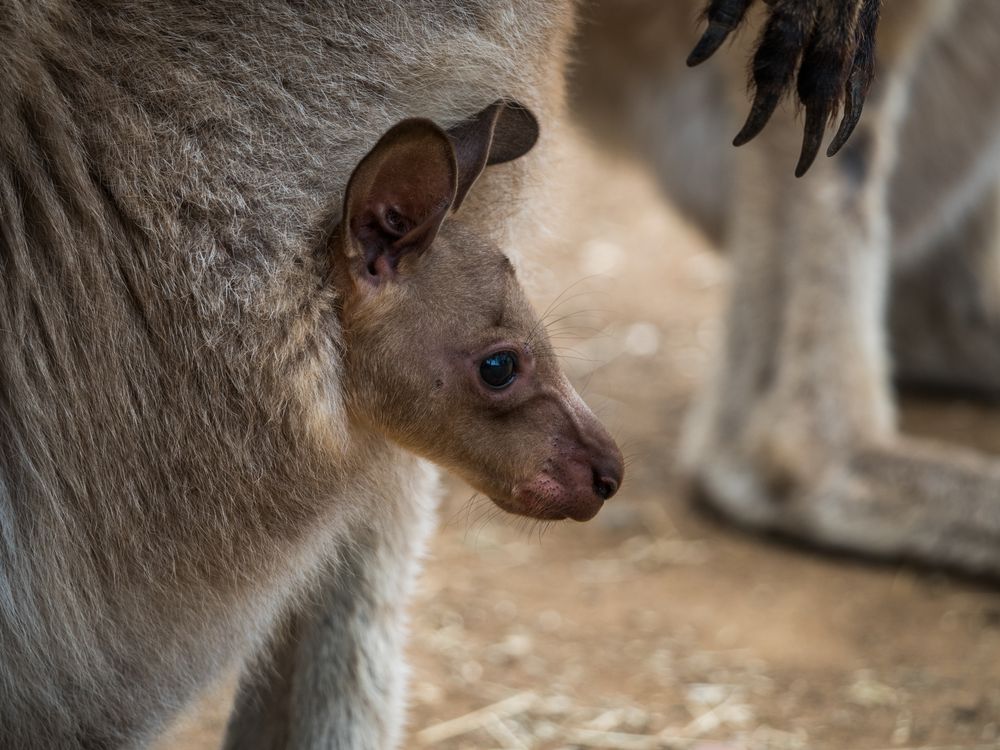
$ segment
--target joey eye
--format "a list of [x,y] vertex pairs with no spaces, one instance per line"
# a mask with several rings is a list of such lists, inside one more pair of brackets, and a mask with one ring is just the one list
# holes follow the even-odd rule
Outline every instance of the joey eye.
[[514,380],[516,375],[517,359],[514,353],[509,351],[501,351],[489,355],[481,362],[479,370],[481,378],[492,389],[502,389],[510,385]]

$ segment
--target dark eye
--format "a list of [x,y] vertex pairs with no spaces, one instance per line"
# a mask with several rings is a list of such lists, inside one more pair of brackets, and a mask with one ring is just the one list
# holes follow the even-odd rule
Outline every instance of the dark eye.
[[515,380],[517,360],[515,354],[508,351],[501,351],[487,356],[480,365],[480,376],[487,385],[495,389],[501,389],[510,385]]

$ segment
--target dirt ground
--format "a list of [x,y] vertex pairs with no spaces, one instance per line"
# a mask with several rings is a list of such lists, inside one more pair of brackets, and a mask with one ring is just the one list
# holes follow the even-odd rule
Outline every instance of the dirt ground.
[[[694,510],[676,474],[675,455],[685,410],[703,374],[717,322],[726,265],[667,207],[643,173],[581,145],[569,165],[567,212],[545,232],[553,249],[538,279],[538,300],[550,313],[566,367],[585,396],[615,433],[630,460],[625,486],[593,522],[542,527],[495,515],[483,499],[469,503],[470,490],[454,484],[445,502],[413,610],[410,730],[404,748],[543,750],[558,748],[745,750],[877,750],[881,748],[1000,748],[1000,589],[940,574],[829,557],[741,533]],[[903,413],[907,429],[969,442],[1000,453],[1000,414],[967,403],[913,403]],[[218,746],[232,687],[227,682],[166,738],[162,747],[196,750]]]

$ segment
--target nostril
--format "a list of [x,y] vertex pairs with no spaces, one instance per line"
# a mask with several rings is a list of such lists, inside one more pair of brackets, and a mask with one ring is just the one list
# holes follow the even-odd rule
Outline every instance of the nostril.
[[594,474],[594,483],[593,485],[595,494],[603,500],[611,498],[617,491],[619,486],[616,480],[606,476],[602,476],[595,471]]

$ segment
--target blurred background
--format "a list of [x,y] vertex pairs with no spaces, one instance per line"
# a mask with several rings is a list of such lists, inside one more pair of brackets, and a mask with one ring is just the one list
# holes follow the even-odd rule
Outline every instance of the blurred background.
[[[591,523],[542,526],[503,515],[451,480],[412,611],[410,717],[405,748],[541,750],[560,748],[739,750],[764,749],[856,750],[1000,747],[1000,593],[996,587],[943,574],[827,556],[738,531],[698,511],[676,474],[675,454],[686,407],[704,374],[715,335],[727,269],[708,241],[672,210],[646,172],[569,133],[562,165],[563,212],[538,229],[543,266],[527,268],[536,301],[575,384],[616,436],[630,460],[624,488]],[[958,401],[908,402],[903,409],[904,429],[1000,452],[1000,412]],[[220,686],[162,742],[162,748],[217,748],[231,697],[232,680]]]

